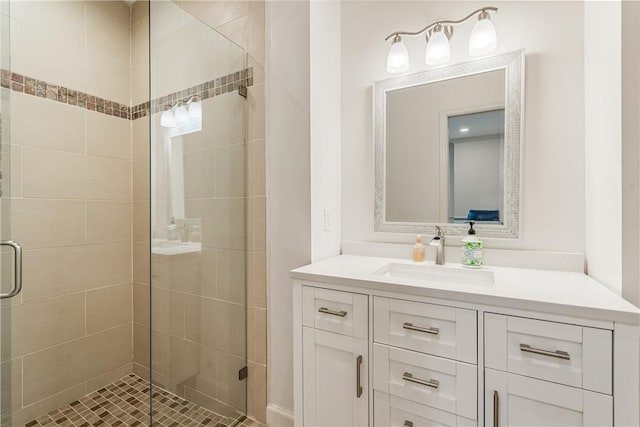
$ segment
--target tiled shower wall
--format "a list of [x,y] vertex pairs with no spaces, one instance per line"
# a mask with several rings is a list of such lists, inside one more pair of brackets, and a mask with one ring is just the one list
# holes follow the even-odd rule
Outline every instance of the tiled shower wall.
[[[2,354],[2,361],[11,360],[13,375],[11,383],[15,424],[33,418],[83,395],[130,372],[132,368],[132,301],[131,224],[132,202],[131,153],[131,124],[129,120],[56,101],[20,92],[20,85],[11,94],[11,148],[12,238],[24,246],[24,288],[22,294],[11,302],[12,343],[10,353]],[[123,2],[76,1],[58,2],[11,2],[11,67],[13,72],[126,105],[130,103],[129,77],[130,73],[130,8]]]
[[[11,40],[12,72],[48,83],[61,90],[58,96],[36,97],[26,85],[12,93],[11,139],[13,238],[25,246],[24,291],[11,307],[13,344],[11,354],[2,354],[2,362],[11,361],[15,422],[34,418],[93,390],[133,370],[145,377],[149,350],[148,328],[149,244],[149,124],[147,116],[132,121],[65,101],[62,90],[87,93],[123,105],[136,105],[148,99],[148,17],[141,0],[131,8],[121,1],[57,1],[53,2],[12,2]],[[264,4],[260,2],[176,2],[245,48],[249,54],[248,66],[253,69],[253,85],[249,88],[246,157],[246,270],[248,285],[248,412],[259,420],[265,421],[266,393],[266,266],[264,122]]]

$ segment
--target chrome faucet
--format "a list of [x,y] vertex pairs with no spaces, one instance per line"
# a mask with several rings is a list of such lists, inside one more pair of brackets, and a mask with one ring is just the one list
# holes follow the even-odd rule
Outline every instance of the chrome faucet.
[[444,251],[445,243],[445,236],[443,231],[440,226],[436,226],[436,236],[433,237],[429,245],[437,247],[437,252],[435,261],[436,265],[444,265],[445,261]]

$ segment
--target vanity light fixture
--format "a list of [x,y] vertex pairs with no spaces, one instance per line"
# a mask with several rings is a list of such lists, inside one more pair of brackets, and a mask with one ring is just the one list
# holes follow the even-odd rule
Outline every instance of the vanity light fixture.
[[193,95],[185,101],[180,100],[172,107],[161,114],[161,126],[167,128],[173,128],[188,125],[194,122],[202,121],[202,105],[197,95]]
[[477,20],[471,34],[469,42],[469,53],[473,56],[488,54],[497,48],[497,36],[495,28],[491,20],[489,12],[497,12],[497,7],[484,7],[473,12],[459,20],[447,20],[437,21],[416,32],[397,31],[389,35],[385,40],[393,39],[387,58],[387,72],[394,74],[406,72],[409,68],[409,58],[408,51],[402,40],[401,36],[415,37],[426,33],[426,41],[425,62],[429,65],[435,65],[447,62],[450,57],[450,48],[449,41],[453,34],[453,27],[464,23],[477,16]]
[[409,67],[409,60],[408,51],[406,47],[402,41],[401,36],[396,34],[392,43],[387,59],[387,71],[391,73],[402,73],[408,71]]

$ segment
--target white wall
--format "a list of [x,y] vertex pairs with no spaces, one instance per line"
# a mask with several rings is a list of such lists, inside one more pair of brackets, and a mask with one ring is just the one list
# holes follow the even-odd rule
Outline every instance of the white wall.
[[[586,227],[585,231],[587,268],[589,275],[620,294],[622,278],[621,243],[622,235],[621,150],[621,2],[612,2],[586,2],[584,12],[585,29],[584,33],[585,45],[585,174],[586,192],[585,201]],[[607,31],[600,30],[607,27]]]
[[340,254],[341,234],[340,217],[341,211],[340,188],[341,167],[340,160],[341,139],[340,130],[341,117],[340,112],[340,2],[328,0],[310,0],[310,42],[311,140],[311,214],[312,262]]
[[310,187],[309,62],[309,3],[304,1],[284,2],[266,2],[266,112],[268,207],[267,215],[268,253],[268,302],[269,306],[268,333],[268,422],[273,425],[282,425],[273,418],[281,411],[292,411],[293,406],[292,349],[292,283],[289,277],[289,270],[309,263],[311,259],[310,210]]
[[502,213],[502,170],[501,166],[503,147],[503,138],[495,137],[479,137],[472,140],[463,142],[457,141],[454,146],[453,168],[454,208],[453,215],[459,218],[465,218],[471,209],[490,210],[498,210]]
[[[495,247],[583,253],[584,249],[584,121],[583,2],[537,2],[515,1],[498,3],[499,11],[494,20],[499,39],[498,53],[526,48],[526,90],[523,179],[522,229],[520,240],[495,240],[486,242],[488,246]],[[343,240],[410,242],[414,236],[373,232],[373,152],[372,81],[389,78],[385,68],[388,43],[383,42],[386,36],[396,30],[416,30],[437,19],[462,17],[479,6],[477,2],[456,2],[442,1],[426,2],[392,1],[364,2],[351,1],[342,3],[342,160]],[[468,60],[467,43],[473,24],[457,27],[451,42],[452,63]],[[424,69],[424,38],[406,39],[411,58],[411,73]],[[450,244],[457,244],[456,239],[447,239]]]
[[622,3],[622,117],[622,271],[622,296],[636,305],[640,305],[640,168],[640,47],[638,43],[640,39],[640,2],[631,2],[627,1]]

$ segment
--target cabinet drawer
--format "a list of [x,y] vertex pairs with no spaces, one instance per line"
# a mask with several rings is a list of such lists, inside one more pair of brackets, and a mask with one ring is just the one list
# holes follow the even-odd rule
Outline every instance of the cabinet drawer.
[[305,286],[303,286],[303,325],[314,328],[363,339],[368,339],[368,297],[364,295]]
[[378,344],[373,344],[373,389],[379,391],[471,419],[477,419],[477,367],[469,364]]
[[612,394],[612,331],[553,322],[493,314],[485,314],[485,366],[487,367],[608,394]]
[[476,311],[431,304],[413,302],[379,297],[374,297],[374,341],[381,343],[458,360],[470,363],[477,363],[477,316]]
[[374,391],[374,427],[430,427],[435,426],[458,427],[476,427],[478,422],[427,406],[378,391]]

